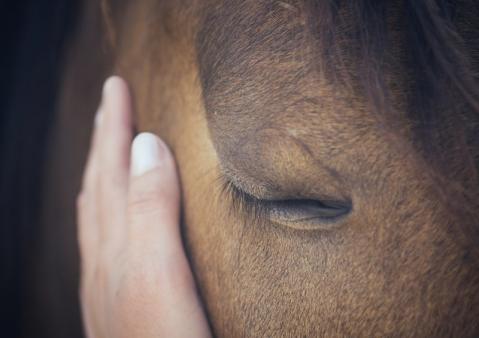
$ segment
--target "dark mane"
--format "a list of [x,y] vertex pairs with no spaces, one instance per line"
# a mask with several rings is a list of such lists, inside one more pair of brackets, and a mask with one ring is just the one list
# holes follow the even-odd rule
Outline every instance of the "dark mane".
[[[426,154],[436,147],[442,151],[444,147],[440,140],[435,144],[433,134],[440,129],[449,129],[452,123],[459,123],[453,128],[464,128],[465,124],[475,124],[479,114],[479,87],[477,81],[477,71],[479,47],[477,39],[479,32],[479,24],[471,30],[472,18],[479,13],[478,5],[472,1],[468,4],[459,1],[433,0],[417,1],[402,1],[400,10],[401,20],[398,24],[405,29],[405,57],[412,76],[413,90],[408,115],[414,121],[417,131],[423,139],[428,141],[423,144],[427,149]],[[320,56],[331,71],[334,78],[350,79],[356,75],[346,73],[342,61],[347,53],[341,45],[341,41],[359,41],[359,45],[347,48],[355,48],[360,65],[359,77],[364,95],[368,96],[373,108],[381,114],[390,110],[390,89],[384,76],[387,67],[394,67],[391,63],[392,36],[389,23],[391,7],[398,6],[392,2],[376,1],[346,1],[342,0],[320,1],[308,1],[312,14],[310,19],[313,31],[317,33],[321,48]],[[350,19],[355,22],[349,31],[340,28],[347,26],[337,14],[345,8],[351,13]],[[472,139],[458,149],[474,144],[477,145],[477,140]],[[461,31],[461,24],[467,22],[469,26],[466,31]],[[472,158],[476,158],[476,154],[471,153]]]

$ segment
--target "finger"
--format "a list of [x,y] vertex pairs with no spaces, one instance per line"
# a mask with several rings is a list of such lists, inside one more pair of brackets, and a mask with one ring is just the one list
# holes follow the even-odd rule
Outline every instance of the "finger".
[[100,180],[97,185],[99,204],[101,209],[100,220],[101,242],[111,241],[121,237],[123,230],[121,226],[125,224],[124,215],[126,204],[129,174],[129,168],[130,146],[132,137],[131,116],[131,98],[126,84],[120,77],[111,77],[104,84],[104,100],[102,121],[99,130],[99,149],[98,168],[100,175]]
[[79,243],[79,247],[82,258],[82,270],[85,270],[85,265],[89,265],[90,257],[96,257],[96,249],[98,236],[97,215],[97,208],[96,187],[98,180],[98,133],[98,127],[101,121],[102,104],[101,103],[95,116],[90,145],[84,172],[81,191],[77,198],[77,236]]
[[[157,243],[165,238],[171,238],[180,239],[179,226],[179,203],[180,195],[179,184],[174,160],[167,146],[161,139],[150,133],[140,133],[132,143],[131,158],[131,173],[128,197],[129,235],[142,240],[152,239]],[[170,246],[169,242],[163,245]]]
[[[210,335],[208,325],[198,297],[192,273],[181,240],[179,222],[179,211],[180,195],[179,182],[173,157],[165,143],[153,134],[143,132],[134,139],[132,146],[131,174],[129,190],[128,215],[128,244],[130,257],[137,257],[139,261],[135,266],[142,265],[147,267],[145,275],[151,277],[153,287],[151,288],[159,301],[154,309],[145,309],[144,313],[150,313],[161,318],[161,323],[153,319],[149,321],[159,326],[151,329],[165,336],[185,337],[194,336],[206,337]],[[155,298],[146,291],[145,299]],[[151,302],[142,302],[143,305]]]
[[89,151],[85,168],[82,185],[82,190],[77,199],[77,230],[81,260],[80,263],[81,274],[80,287],[80,297],[82,308],[82,315],[85,326],[87,337],[94,337],[93,332],[93,322],[91,316],[92,306],[85,307],[92,295],[85,292],[86,285],[91,281],[91,277],[95,268],[97,258],[99,230],[98,232],[97,201],[96,188],[98,181],[98,160],[99,146],[98,142],[99,134],[99,126],[101,122],[102,110],[101,102],[95,117]]
[[102,116],[102,104],[101,102],[96,112],[91,135],[90,146],[85,167],[82,184],[82,191],[91,191],[96,186],[97,180],[97,169],[98,163],[97,156],[99,147],[98,142],[98,128],[101,122]]

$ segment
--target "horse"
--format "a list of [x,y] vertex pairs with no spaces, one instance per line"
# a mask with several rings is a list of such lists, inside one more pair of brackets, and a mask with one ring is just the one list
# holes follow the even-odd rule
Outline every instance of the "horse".
[[166,140],[176,156],[182,185],[182,228],[185,246],[213,332],[218,336],[359,336],[450,336],[471,337],[479,335],[479,187],[478,176],[479,142],[479,99],[477,81],[479,66],[479,7],[474,1],[436,0],[351,1],[347,0],[229,0],[137,1],[85,0],[74,36],[66,51],[55,126],[52,132],[46,171],[42,224],[42,245],[38,247],[31,314],[31,332],[53,336],[81,336],[77,295],[78,265],[73,204],[78,191],[94,112],[99,102],[101,83],[111,72],[127,78],[134,96],[137,129],[156,133]]

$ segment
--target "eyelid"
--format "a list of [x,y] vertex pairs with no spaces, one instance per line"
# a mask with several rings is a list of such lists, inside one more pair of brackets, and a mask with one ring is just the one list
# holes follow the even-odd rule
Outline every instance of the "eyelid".
[[294,202],[295,200],[267,200],[259,199],[247,193],[230,181],[225,177],[221,177],[223,185],[223,192],[227,194],[232,201],[232,207],[233,211],[251,219],[255,221],[267,219],[275,223],[287,225],[294,228],[303,230],[312,229],[331,229],[338,220],[347,214],[352,210],[352,206],[349,202],[345,202],[329,200],[322,201],[316,200],[296,200],[300,203],[299,212],[304,209],[304,205],[316,204],[317,208],[336,208],[341,213],[327,217],[318,214],[300,217],[290,217],[295,212],[291,210],[291,205],[284,205]]

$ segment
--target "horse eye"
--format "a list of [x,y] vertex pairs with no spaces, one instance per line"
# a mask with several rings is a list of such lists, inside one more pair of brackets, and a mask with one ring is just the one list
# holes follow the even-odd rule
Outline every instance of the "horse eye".
[[330,200],[298,199],[268,200],[260,199],[249,194],[231,182],[222,177],[224,184],[223,192],[228,192],[232,199],[234,210],[242,210],[245,215],[255,215],[261,218],[266,217],[272,222],[296,229],[303,230],[331,230],[340,226],[341,220],[351,212],[352,208],[352,201]]
[[274,222],[282,224],[296,229],[307,230],[320,229],[327,230],[335,228],[340,220],[352,211],[352,203],[348,201],[323,201],[303,199],[295,199],[293,200],[270,201],[268,208],[269,218]]

